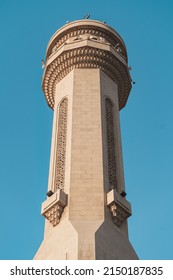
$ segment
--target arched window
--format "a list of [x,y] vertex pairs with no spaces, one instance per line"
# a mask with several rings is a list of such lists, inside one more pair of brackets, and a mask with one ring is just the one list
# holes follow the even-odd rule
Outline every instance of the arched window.
[[64,190],[65,172],[65,166],[66,152],[66,148],[67,128],[67,124],[68,104],[68,99],[66,98],[62,100],[59,106],[58,122],[58,126],[57,145],[56,153],[55,172],[55,178],[54,191],[58,190],[56,189],[60,189]]
[[98,37],[92,36],[90,36],[90,39],[94,40],[98,40]]
[[115,149],[115,145],[114,126],[113,108],[113,104],[109,98],[106,98],[105,100],[106,118],[106,123],[107,141],[107,150],[108,166],[108,170],[109,188],[112,189],[117,189],[117,173],[116,168]]

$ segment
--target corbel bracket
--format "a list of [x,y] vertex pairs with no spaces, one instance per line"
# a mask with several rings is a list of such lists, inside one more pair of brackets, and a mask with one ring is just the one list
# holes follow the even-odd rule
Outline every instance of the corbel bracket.
[[107,205],[109,208],[114,222],[119,228],[123,222],[130,216],[132,215],[131,204],[114,189],[113,189],[107,193]]
[[60,221],[61,216],[63,212],[64,208],[67,204],[67,194],[61,189],[59,189],[49,197],[48,196],[47,200],[42,203],[42,208],[41,213],[45,218],[49,220],[50,224],[51,222],[53,226],[56,226]]

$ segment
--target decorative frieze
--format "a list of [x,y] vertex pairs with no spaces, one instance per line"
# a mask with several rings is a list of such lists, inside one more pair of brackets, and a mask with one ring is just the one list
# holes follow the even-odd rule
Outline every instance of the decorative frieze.
[[64,190],[65,172],[65,166],[66,152],[66,148],[67,128],[67,124],[68,104],[68,99],[66,98],[62,100],[59,106],[58,122],[58,126],[57,145],[56,155],[55,170],[55,174],[54,191],[58,190],[56,189],[60,189]]

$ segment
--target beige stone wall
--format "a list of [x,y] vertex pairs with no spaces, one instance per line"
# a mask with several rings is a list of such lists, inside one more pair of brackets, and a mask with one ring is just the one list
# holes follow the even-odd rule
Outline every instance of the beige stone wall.
[[[106,126],[105,98],[108,97],[112,101],[114,108],[114,126],[115,148],[115,152],[117,175],[117,182],[119,186],[119,190],[125,190],[124,179],[123,162],[121,141],[120,122],[119,112],[118,97],[118,89],[116,83],[111,80],[106,74],[101,71],[100,74],[101,103],[102,109],[102,122],[103,156],[104,183],[105,191],[105,195],[109,190],[108,170],[107,153],[107,149]],[[105,220],[96,232],[95,236],[95,240],[96,248],[95,246],[96,254],[96,259],[136,259],[138,258],[134,250],[129,241],[128,237],[128,233],[127,222],[124,222],[119,228],[113,223],[111,214],[108,207],[105,204]]]
[[[122,150],[121,138],[120,123],[119,109],[118,98],[118,88],[115,82],[112,81],[106,74],[101,71],[100,76],[101,93],[102,119],[102,132],[103,154],[104,178],[104,182],[105,192],[106,194],[109,190],[108,169],[107,147],[106,126],[106,119],[105,102],[105,98],[108,97],[112,102],[114,106],[114,127],[115,147],[115,156],[116,162],[117,178],[117,182],[120,190],[125,190],[124,175],[123,161]],[[121,232],[122,230],[124,234],[128,236],[128,232],[127,223],[125,222],[121,227]],[[106,219],[110,220],[112,223],[112,218],[109,210],[106,206],[105,211]]]
[[[35,258],[39,258],[64,259],[65,254],[72,259],[95,259],[95,233],[104,219],[104,194],[103,175],[102,152],[102,136],[100,92],[100,72],[97,68],[92,70],[86,69],[75,69],[68,74],[61,82],[57,84],[56,95],[56,103],[55,107],[52,137],[52,143],[49,182],[49,189],[51,189],[54,183],[55,167],[56,142],[58,129],[58,124],[57,120],[58,112],[57,108],[62,98],[66,96],[69,101],[68,114],[67,145],[66,156],[65,191],[68,195],[68,203],[62,215],[60,223],[54,228],[47,220],[45,226],[45,235],[44,240]],[[55,242],[59,250],[55,249]],[[76,237],[78,241],[75,243]]]
[[116,162],[117,176],[119,188],[121,190],[125,190],[124,178],[124,174],[123,163],[121,138],[120,123],[119,109],[118,92],[118,88],[115,82],[110,79],[105,73],[101,71],[101,75],[100,82],[101,86],[102,110],[102,115],[103,131],[102,135],[103,139],[103,144],[105,153],[104,156],[104,162],[105,166],[104,171],[106,183],[106,185],[108,184],[107,175],[107,157],[106,153],[107,149],[106,128],[106,121],[105,102],[105,98],[107,97],[112,101],[114,108],[113,107],[114,115],[114,130],[115,146]]
[[62,260],[69,259],[73,260],[77,260],[78,258],[78,234],[77,232],[68,220],[63,216],[63,217],[58,225],[54,227],[49,223],[46,221],[47,226],[45,228],[45,237],[43,241],[34,258],[36,260],[40,260],[38,259],[45,260]]
[[112,222],[110,219],[106,219],[95,234],[96,252],[96,259],[99,260],[133,260],[138,259],[138,257],[135,252],[126,234],[124,234],[123,230],[115,225],[114,226]]
[[[49,221],[45,220],[44,239],[36,255],[35,254],[35,259],[78,259],[78,233],[72,225],[69,220],[69,204],[65,208],[61,218],[60,222],[57,226],[53,227]],[[52,132],[52,138],[51,153],[50,164],[49,177],[48,188],[49,190],[53,189],[55,177],[55,169],[57,146],[58,120],[58,106],[63,98],[66,97],[68,98],[68,115],[67,136],[66,153],[65,180],[65,184],[64,189],[65,193],[69,195],[70,191],[70,181],[71,159],[71,145],[72,137],[71,139],[72,119],[72,108],[73,92],[74,74],[72,70],[61,82],[57,84],[55,100],[56,100],[55,106],[53,123]]]
[[71,171],[71,181],[69,202],[70,214],[69,218],[79,234],[79,259],[95,259],[95,232],[104,219],[104,185],[103,181],[102,136],[101,111],[100,86],[100,70],[96,69],[74,69],[74,76],[73,101],[72,130]]

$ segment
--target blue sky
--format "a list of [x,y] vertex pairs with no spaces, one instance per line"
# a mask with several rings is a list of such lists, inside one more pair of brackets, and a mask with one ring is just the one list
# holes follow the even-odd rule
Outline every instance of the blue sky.
[[1,201],[0,206],[1,219],[0,242],[0,259],[32,259],[38,248],[43,238],[44,220],[40,213],[41,202],[45,200],[48,177],[52,119],[53,114],[47,105],[41,87],[41,78],[42,74],[41,61],[44,57],[48,41],[55,31],[67,22],[83,18],[87,13],[91,13],[91,19],[104,21],[118,31],[124,40],[128,51],[129,63],[132,67],[131,75],[136,84],[134,85],[126,107],[121,111],[121,122],[126,189],[128,194],[127,199],[132,203],[133,215],[129,220],[129,233],[130,239],[137,253],[141,259],[173,259],[173,210],[172,206],[173,194],[173,109],[173,91],[172,87],[173,75],[173,2],[169,0],[130,0],[109,0],[105,1],[89,0],[60,1],[54,0],[32,0],[28,1],[18,0],[0,0],[0,32],[1,36],[0,53],[0,182]]

